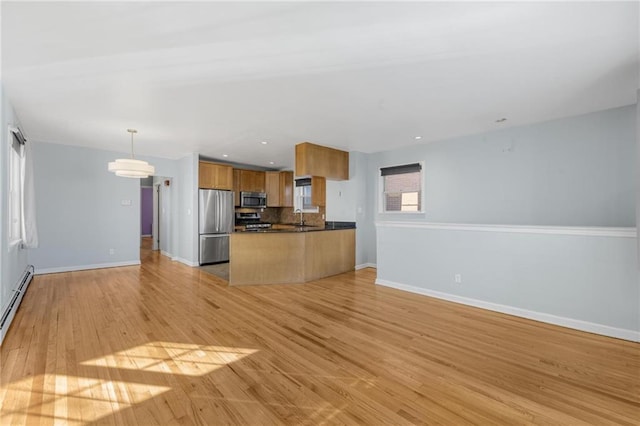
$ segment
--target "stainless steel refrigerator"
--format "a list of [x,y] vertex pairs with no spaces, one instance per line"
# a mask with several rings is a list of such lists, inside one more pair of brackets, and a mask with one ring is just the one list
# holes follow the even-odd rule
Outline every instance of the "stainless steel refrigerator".
[[229,260],[229,237],[234,227],[234,194],[230,191],[201,189],[199,192],[199,265],[210,263],[225,262]]

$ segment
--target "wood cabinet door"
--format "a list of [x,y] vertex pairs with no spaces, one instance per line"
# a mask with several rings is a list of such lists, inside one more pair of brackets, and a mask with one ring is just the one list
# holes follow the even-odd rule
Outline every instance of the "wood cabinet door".
[[281,200],[280,173],[281,172],[265,172],[265,181],[267,200],[267,207],[282,207]]
[[349,153],[344,151],[334,150],[333,162],[335,166],[334,176],[339,180],[349,180]]
[[326,206],[326,178],[317,176],[312,176],[311,180],[312,192],[312,205],[317,206]]
[[214,189],[231,190],[233,187],[233,180],[232,167],[225,165],[206,162],[199,162],[199,188],[208,189]]
[[306,142],[296,145],[295,150],[295,154],[296,174],[300,176],[307,175],[319,176],[335,180],[349,180],[349,153],[347,152]]
[[199,188],[208,189],[213,189],[213,171],[212,164],[204,162],[199,162]]
[[233,167],[226,165],[213,165],[213,180],[215,189],[229,190],[233,190]]
[[265,192],[265,172],[248,170],[240,170],[240,183],[241,191],[256,192]]
[[279,173],[279,178],[280,182],[279,186],[280,204],[281,207],[293,207],[294,202],[293,195],[294,192],[293,187],[293,171],[284,171]]
[[240,198],[241,184],[240,179],[241,181],[241,170],[239,169],[233,169],[233,181],[234,201],[234,205],[239,207],[241,203]]

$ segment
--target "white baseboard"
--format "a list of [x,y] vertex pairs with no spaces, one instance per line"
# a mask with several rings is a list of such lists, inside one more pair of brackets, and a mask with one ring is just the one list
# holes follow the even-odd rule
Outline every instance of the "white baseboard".
[[174,258],[172,254],[166,251],[162,250],[160,250],[161,255],[163,255],[172,259],[173,260]]
[[141,237],[152,237],[152,234],[142,234]]
[[632,330],[617,328],[600,324],[528,310],[524,309],[450,294],[414,286],[402,284],[382,279],[376,279],[376,284],[401,290],[462,304],[507,314],[565,327],[602,335],[636,342],[640,342],[640,332]]
[[87,270],[108,268],[139,265],[141,264],[140,260],[133,260],[135,261],[113,262],[109,263],[93,264],[74,266],[69,266],[50,268],[35,268],[35,275],[39,275],[57,273],[78,271]]
[[172,260],[177,261],[184,264],[188,266],[195,267],[199,266],[199,263],[190,261],[179,257],[172,257],[171,261]]
[[358,270],[366,268],[375,268],[378,266],[374,263],[364,263],[355,266],[355,270]]

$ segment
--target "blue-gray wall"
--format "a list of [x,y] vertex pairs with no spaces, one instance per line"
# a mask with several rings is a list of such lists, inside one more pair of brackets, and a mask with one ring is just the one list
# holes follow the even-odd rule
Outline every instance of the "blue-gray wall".
[[[638,287],[636,265],[637,259],[635,230],[628,236],[608,236],[549,234],[522,232],[502,232],[494,230],[432,229],[418,225],[414,227],[396,226],[378,226],[378,280],[384,284],[407,286],[409,290],[427,294],[438,292],[449,298],[466,298],[474,305],[483,306],[483,302],[502,306],[497,310],[543,320],[553,315],[551,322],[625,338],[634,339],[634,333],[640,332],[638,324],[640,287]],[[462,283],[455,282],[455,274],[460,274]]]
[[[35,143],[33,151],[34,158],[37,217],[40,244],[38,248],[29,251],[29,260],[36,268],[36,272],[50,272],[135,262],[139,260],[140,234],[140,193],[138,180],[118,177],[107,171],[107,163],[126,154],[88,148],[46,143]],[[155,166],[157,175],[173,178],[174,185],[169,189],[178,193],[171,200],[181,200],[180,187],[192,184],[191,155],[185,161],[146,157],[141,157]],[[191,226],[192,217],[180,213],[184,210],[179,203],[172,203],[171,255],[190,262],[195,260],[192,249],[182,248],[191,243],[191,238],[180,231],[186,226]],[[122,205],[122,200],[131,200],[131,205]],[[182,170],[182,162],[189,166]],[[188,239],[186,245],[181,239]],[[188,179],[189,183],[182,183]]]
[[635,105],[565,119],[512,128],[373,154],[370,163],[374,173],[378,167],[419,161],[425,161],[425,180],[426,214],[419,219],[438,222],[572,226],[635,226]]
[[[333,221],[346,221],[364,223],[372,213],[368,210],[367,199],[368,173],[368,154],[357,152],[350,152],[349,161],[349,181],[327,181],[326,190],[326,220]],[[356,232],[356,265],[365,265],[367,257],[368,237],[368,229],[357,227]]]
[[[368,209],[374,212],[372,219],[358,225],[375,235],[374,222],[381,220],[401,220],[456,223],[572,226],[595,226],[634,227],[636,222],[635,195],[637,190],[636,141],[636,107],[634,105],[543,123],[498,130],[488,133],[411,146],[369,155],[368,192]],[[378,209],[378,176],[380,167],[424,161],[425,214],[379,214]],[[367,262],[376,263],[376,251],[367,253]]]
[[[369,155],[369,208],[375,212],[373,220],[358,225],[370,231],[376,243],[376,254],[368,253],[368,262],[377,263],[379,283],[483,306],[496,306],[502,311],[634,340],[640,337],[640,286],[638,280],[638,252],[636,222],[638,196],[637,110],[635,105],[570,118],[382,152]],[[382,214],[378,212],[379,167],[424,161],[426,212],[421,214]],[[576,235],[536,233],[536,226],[581,227],[608,227],[627,227],[620,235]],[[489,227],[483,230],[429,227],[433,223],[515,225],[514,232],[497,231]],[[521,225],[533,226],[534,233],[519,231]],[[463,283],[455,283],[455,274],[461,274]]]

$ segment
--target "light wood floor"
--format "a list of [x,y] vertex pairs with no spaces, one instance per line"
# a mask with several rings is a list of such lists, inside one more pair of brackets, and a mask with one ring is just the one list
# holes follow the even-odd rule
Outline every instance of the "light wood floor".
[[637,344],[574,331],[424,297],[374,285],[375,270],[367,269],[301,285],[229,288],[213,275],[185,266],[145,249],[142,266],[56,274],[35,277],[1,349],[1,424],[53,423],[156,424],[388,424],[431,423],[456,424],[639,424],[640,352]]

